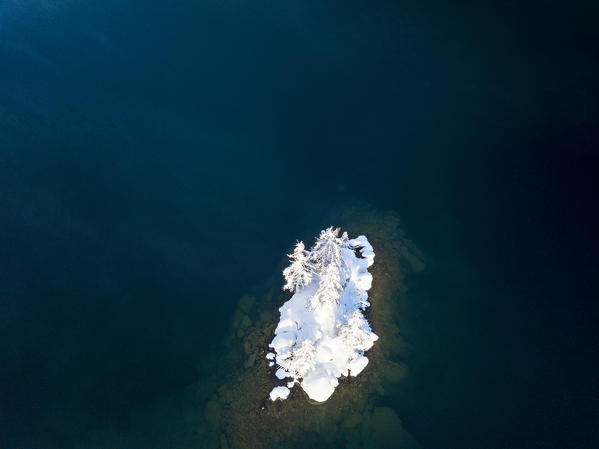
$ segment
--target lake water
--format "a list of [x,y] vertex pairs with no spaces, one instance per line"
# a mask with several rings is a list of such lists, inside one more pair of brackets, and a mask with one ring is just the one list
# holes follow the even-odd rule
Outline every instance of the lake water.
[[409,289],[400,306],[400,330],[413,349],[404,361],[410,370],[409,381],[376,405],[391,407],[423,448],[599,447],[598,278],[596,223],[599,122],[596,9],[506,2],[499,7],[391,2],[102,1],[98,2],[4,0],[0,8],[0,446],[8,448],[85,448],[92,437],[109,429],[117,447],[133,447],[123,435],[144,432],[143,412],[207,377],[239,299],[245,292],[266,288],[295,239],[310,239],[335,207],[361,202],[400,213],[403,229],[425,255],[427,269],[406,279]]

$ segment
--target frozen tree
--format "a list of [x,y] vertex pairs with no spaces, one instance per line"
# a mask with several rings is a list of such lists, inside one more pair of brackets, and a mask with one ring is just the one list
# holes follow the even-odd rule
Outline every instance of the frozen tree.
[[298,242],[295,247],[293,253],[288,255],[291,261],[291,265],[284,269],[283,273],[286,283],[282,289],[293,292],[304,287],[310,283],[312,279],[312,275],[309,260],[306,253],[304,243],[302,242]]
[[288,357],[283,360],[281,366],[295,379],[301,378],[315,367],[316,363],[316,349],[312,341],[307,339],[298,344],[295,345],[290,352]]
[[339,240],[339,245],[342,247],[350,247],[349,241],[349,237],[347,232],[345,230]]
[[320,232],[315,244],[310,253],[310,259],[313,267],[319,277],[319,283],[317,291],[310,300],[310,307],[313,309],[323,304],[334,304],[338,302],[340,292],[346,280],[347,274],[346,265],[341,253],[341,248],[346,245],[348,241],[346,232],[339,239],[339,229],[330,227]]
[[361,312],[357,310],[347,319],[347,324],[338,324],[338,335],[344,342],[348,346],[360,351],[369,349],[377,338],[370,330]]
[[310,253],[310,259],[316,270],[323,273],[328,265],[333,264],[341,267],[340,240],[338,236],[339,230],[332,227],[330,227],[320,232],[315,244]]
[[312,309],[324,304],[336,304],[338,301],[342,287],[340,280],[341,273],[340,266],[334,263],[331,263],[324,268],[324,272],[320,274],[320,280],[318,288],[316,292],[311,299],[310,305]]

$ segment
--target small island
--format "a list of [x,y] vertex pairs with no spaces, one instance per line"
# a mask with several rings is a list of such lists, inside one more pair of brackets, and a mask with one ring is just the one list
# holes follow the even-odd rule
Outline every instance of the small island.
[[[280,277],[275,276],[247,291],[240,298],[231,318],[229,330],[219,344],[222,351],[202,355],[203,377],[175,395],[169,396],[135,413],[130,420],[141,424],[121,429],[103,429],[93,434],[83,447],[109,448],[127,446],[152,448],[175,447],[200,447],[208,449],[293,449],[302,447],[321,448],[340,447],[370,449],[396,448],[419,448],[418,444],[406,429],[397,413],[388,403],[399,391],[410,386],[410,373],[405,361],[412,349],[400,334],[400,302],[408,303],[406,277],[425,270],[424,256],[401,228],[399,215],[392,211],[382,211],[367,204],[359,203],[337,208],[323,218],[320,227],[336,222],[351,235],[365,234],[368,238],[347,239],[337,231],[338,245],[354,252],[355,269],[368,279],[367,270],[372,276],[372,288],[359,287],[367,292],[370,307],[360,308],[379,338],[367,352],[368,364],[357,377],[356,368],[347,368],[348,377],[338,378],[339,385],[325,402],[318,402],[308,398],[303,389],[294,387],[295,379],[276,380],[275,373],[282,367],[275,364],[278,353],[269,347],[281,317],[279,310],[292,296],[282,293]],[[312,259],[301,245],[292,255],[292,263],[303,256]],[[306,266],[304,281],[316,282],[316,275]],[[302,289],[319,287],[314,283],[312,287],[304,285],[291,291],[294,296]],[[339,304],[343,304],[345,293],[339,292]],[[340,248],[339,255],[349,256],[348,251]],[[302,277],[290,276],[289,280],[301,281]],[[370,245],[376,249],[376,264],[372,264],[375,256]],[[274,392],[274,401],[269,398],[269,392]],[[147,433],[147,428],[161,431]]]
[[346,232],[339,236],[340,228],[329,227],[321,232],[312,248],[307,251],[303,242],[298,242],[289,257],[292,263],[282,272],[286,282],[283,288],[294,294],[280,309],[280,320],[275,330],[275,336],[269,346],[274,351],[267,354],[270,366],[277,365],[276,377],[281,380],[290,378],[284,386],[276,386],[270,393],[270,400],[286,399],[295,383],[299,383],[311,400],[324,403],[333,393],[341,376],[356,376],[368,365],[368,359],[364,354],[378,338],[372,331],[362,312],[370,305],[367,292],[371,288],[373,278],[367,269],[373,264],[375,255],[372,247],[364,235],[351,240]]

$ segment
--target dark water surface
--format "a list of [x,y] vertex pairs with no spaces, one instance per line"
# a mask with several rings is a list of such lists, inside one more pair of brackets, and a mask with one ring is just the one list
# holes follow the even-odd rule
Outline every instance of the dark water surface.
[[426,448],[586,448],[599,447],[598,278],[596,223],[599,131],[597,9],[581,5],[501,3],[501,7],[390,2],[103,1],[99,2],[6,0],[0,4],[0,448],[68,448],[81,446],[94,431],[122,426],[129,416],[197,380],[205,357],[224,334],[239,295],[267,280],[295,238],[309,238],[327,213],[339,204],[362,200],[401,213],[404,229],[427,256],[427,271],[412,277],[399,327],[412,346],[410,384],[381,403],[395,409],[409,432]]

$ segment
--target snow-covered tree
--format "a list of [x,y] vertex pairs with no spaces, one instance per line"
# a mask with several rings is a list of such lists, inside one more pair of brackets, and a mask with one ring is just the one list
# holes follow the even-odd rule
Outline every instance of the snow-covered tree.
[[339,229],[337,228],[329,227],[328,229],[322,230],[314,246],[310,252],[310,260],[317,271],[323,272],[328,265],[333,264],[341,266],[340,242],[338,237]]
[[357,310],[347,318],[347,324],[338,324],[338,336],[343,340],[347,347],[355,348],[355,350],[362,351],[370,348],[374,342],[378,337],[371,332],[370,329],[361,312]]
[[315,367],[316,363],[316,349],[312,341],[307,339],[298,344],[295,345],[290,352],[288,357],[283,360],[281,365],[285,371],[291,375],[295,379],[301,378]]
[[349,237],[347,232],[345,230],[339,240],[339,245],[342,247],[350,247],[349,241]]
[[310,307],[313,309],[323,304],[333,304],[338,302],[339,296],[348,275],[345,263],[340,250],[348,244],[347,233],[344,233],[340,239],[338,228],[329,227],[321,232],[314,246],[310,252],[309,258],[314,270],[319,277],[319,282],[318,289],[310,300]]
[[329,305],[337,303],[339,298],[342,287],[340,280],[341,276],[341,270],[340,266],[334,263],[330,263],[324,268],[324,272],[320,273],[320,279],[318,289],[311,299],[310,305],[313,310],[320,305],[329,304]]
[[284,269],[283,273],[286,283],[282,289],[293,292],[304,287],[310,283],[312,279],[312,276],[309,259],[305,250],[305,246],[303,242],[298,242],[295,247],[293,253],[288,255],[291,261],[291,265]]

